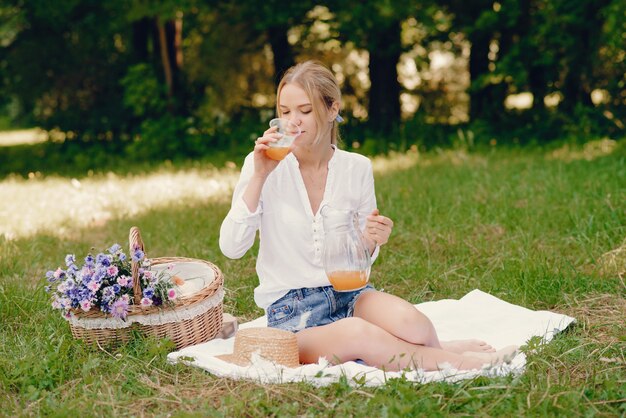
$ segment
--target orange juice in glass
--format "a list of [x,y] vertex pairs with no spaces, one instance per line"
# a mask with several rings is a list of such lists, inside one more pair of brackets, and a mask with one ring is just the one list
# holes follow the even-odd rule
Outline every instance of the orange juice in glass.
[[289,120],[284,118],[275,118],[270,121],[269,126],[277,128],[276,132],[280,134],[280,138],[275,142],[268,143],[269,148],[266,152],[267,157],[279,161],[283,159],[291,152],[291,146],[296,137],[300,135],[301,131],[297,125]]

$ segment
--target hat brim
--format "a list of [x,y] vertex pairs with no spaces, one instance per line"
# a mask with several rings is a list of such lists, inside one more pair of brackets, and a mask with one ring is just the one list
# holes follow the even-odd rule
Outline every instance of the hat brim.
[[214,356],[217,358],[223,361],[234,364],[240,366],[247,366],[251,365],[251,361],[249,359],[243,358],[241,356],[234,354],[222,354],[224,355],[220,355]]

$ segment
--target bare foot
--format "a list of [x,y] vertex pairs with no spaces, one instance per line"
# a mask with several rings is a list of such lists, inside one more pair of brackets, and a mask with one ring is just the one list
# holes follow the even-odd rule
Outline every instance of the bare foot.
[[462,354],[467,352],[490,353],[496,352],[492,346],[481,340],[473,339],[469,339],[467,340],[456,340],[445,342],[440,343],[443,349],[447,351],[453,352],[458,354]]
[[514,345],[510,345],[497,351],[489,353],[485,352],[482,353],[470,351],[462,353],[465,356],[476,358],[480,360],[484,363],[492,366],[499,365],[503,363],[510,363],[517,354],[518,346]]

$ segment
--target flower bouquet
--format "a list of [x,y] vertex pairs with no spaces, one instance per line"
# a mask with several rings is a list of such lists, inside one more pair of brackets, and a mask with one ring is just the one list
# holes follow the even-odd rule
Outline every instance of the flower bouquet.
[[[115,318],[126,321],[130,306],[136,303],[133,286],[131,261],[122,250],[120,244],[115,244],[105,253],[100,253],[94,257],[91,253],[86,256],[82,266],[77,266],[75,254],[68,254],[65,258],[66,269],[59,268],[55,271],[48,271],[45,276],[50,284],[45,290],[52,294],[52,307],[61,311],[64,317],[70,318],[72,309],[87,312],[96,309]],[[150,261],[141,249],[136,249],[131,255],[132,261],[139,264],[138,276],[141,293],[139,305],[143,307],[158,306],[174,301],[177,295],[172,277],[169,273],[173,265],[157,274],[150,270]],[[183,284],[179,278],[177,284]]]
[[[152,336],[171,338],[178,348],[207,341],[219,333],[222,326],[223,277],[220,270],[213,264],[207,261],[180,257],[158,258],[150,259],[146,257],[139,229],[133,226],[130,232],[130,258],[123,252],[122,247],[116,244],[95,256],[88,254],[82,263],[78,263],[74,254],[68,254],[65,259],[65,267],[46,272],[47,284],[46,289],[51,295],[52,307],[60,311],[69,324],[74,337],[82,339],[89,343],[112,345],[127,341],[133,328]],[[180,295],[179,291],[186,282],[173,273],[178,269],[184,269],[186,263],[210,279],[204,281],[204,287],[190,295]]]

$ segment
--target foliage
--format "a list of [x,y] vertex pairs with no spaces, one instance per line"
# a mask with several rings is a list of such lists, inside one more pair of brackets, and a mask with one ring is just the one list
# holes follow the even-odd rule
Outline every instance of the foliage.
[[[144,158],[178,158],[195,157],[237,146],[238,137],[216,138],[252,110],[260,114],[273,107],[276,77],[291,62],[312,58],[321,59],[335,71],[345,92],[345,109],[367,125],[364,136],[392,142],[379,148],[402,148],[404,143],[420,142],[405,131],[409,125],[425,132],[434,131],[444,145],[447,130],[457,130],[453,125],[434,130],[432,124],[489,126],[489,132],[529,132],[532,124],[543,141],[576,134],[578,121],[585,121],[584,134],[623,136],[625,103],[624,2],[619,0],[546,1],[540,0],[491,2],[482,0],[398,1],[384,0],[288,3],[276,1],[262,2],[132,1],[61,0],[53,6],[43,0],[0,2],[0,106],[3,115],[0,126],[34,125],[67,133],[85,147],[92,142],[119,142]],[[513,109],[504,105],[508,95],[529,92],[534,97],[530,109]],[[498,135],[501,142],[521,135]],[[557,104],[545,105],[545,98],[556,98]],[[436,64],[443,57],[452,64]],[[405,74],[416,69],[408,82]]]
[[124,89],[124,105],[131,110],[136,117],[141,118],[149,118],[158,116],[164,113],[167,109],[167,104],[166,89],[157,78],[155,73],[153,67],[145,63],[141,63],[130,67],[127,74],[121,79],[121,84]]
[[4,40],[0,54],[3,96],[18,100],[23,113],[32,115],[33,121],[46,130],[58,127],[92,140],[102,139],[104,133],[111,132],[116,136],[127,131],[128,121],[121,105],[122,91],[118,83],[127,65],[128,50],[119,37],[126,31],[125,22],[119,19],[119,12],[124,10],[125,2],[115,1],[104,3],[90,0],[80,1],[71,0],[58,3],[53,7],[46,1],[19,2],[12,7],[3,6],[4,10],[11,10],[16,17],[14,23],[8,23],[11,36]]

